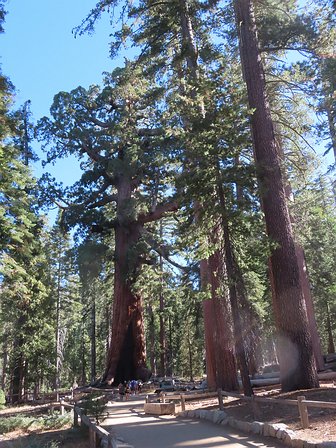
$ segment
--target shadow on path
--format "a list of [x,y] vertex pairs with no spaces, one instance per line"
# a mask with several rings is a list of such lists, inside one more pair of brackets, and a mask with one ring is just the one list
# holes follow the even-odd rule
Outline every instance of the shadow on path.
[[230,448],[279,448],[285,446],[273,438],[268,439],[239,433],[227,426],[217,425],[207,421],[182,418],[177,418],[174,416],[157,416],[147,415],[143,413],[144,399],[139,397],[133,397],[129,402],[116,402],[110,403],[108,407],[109,417],[101,424],[104,428],[115,433],[119,436],[127,443],[137,448],[180,448],[184,447],[207,448],[219,448],[223,447]]

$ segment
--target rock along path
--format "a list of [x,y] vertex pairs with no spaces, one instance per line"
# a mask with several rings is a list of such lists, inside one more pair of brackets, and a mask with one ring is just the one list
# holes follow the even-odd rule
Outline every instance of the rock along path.
[[[101,425],[106,429],[116,434],[119,440],[118,446],[122,447],[147,448],[178,448],[186,447],[205,448],[279,448],[284,446],[275,439],[271,439],[262,438],[237,432],[229,427],[218,425],[202,420],[198,420],[182,418],[177,418],[174,416],[153,416],[144,414],[143,410],[144,402],[144,396],[131,396],[129,400],[124,402],[114,401],[108,403],[108,410],[109,416]],[[123,443],[119,443],[122,439]]]

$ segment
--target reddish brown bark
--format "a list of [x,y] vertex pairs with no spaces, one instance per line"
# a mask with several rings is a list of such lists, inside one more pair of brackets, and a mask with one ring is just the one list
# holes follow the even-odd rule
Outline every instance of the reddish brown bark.
[[225,273],[223,262],[223,255],[218,248],[215,253],[209,257],[209,278],[211,286],[212,296],[212,303],[214,316],[216,367],[216,387],[228,391],[238,390],[237,368],[234,353],[234,348],[233,325],[231,311],[228,298],[224,292],[223,283],[223,277]]
[[[141,298],[132,292],[132,269],[134,273],[139,264],[136,256],[131,257],[131,249],[140,237],[142,226],[136,222],[130,223],[125,215],[125,211],[132,195],[132,181],[125,176],[117,183],[117,210],[118,224],[115,229],[115,256],[114,295],[112,322],[112,335],[107,357],[107,366],[104,379],[108,384],[116,383],[134,378],[147,380],[148,374],[145,363],[145,340],[143,330]],[[141,372],[144,376],[137,376]]]
[[204,330],[205,336],[205,347],[206,367],[206,371],[208,388],[212,390],[217,390],[216,381],[216,350],[214,341],[215,337],[215,333],[213,330],[215,327],[215,322],[213,302],[212,299],[203,301]]
[[295,251],[295,247],[283,182],[271,115],[266,96],[264,71],[259,53],[257,36],[252,0],[235,0],[236,19],[240,40],[240,50],[243,71],[247,88],[249,106],[254,111],[251,118],[254,151],[263,209],[265,216],[267,233],[274,246],[271,254],[270,263],[272,274],[273,297],[276,323],[279,337],[278,345],[281,374],[281,384],[284,391],[308,388],[318,387],[318,381],[315,362],[312,352],[312,343],[308,328],[307,318],[304,306],[303,290]]
[[312,347],[316,363],[317,369],[322,370],[324,369],[324,364],[320,337],[317,326],[315,315],[314,305],[307,271],[307,267],[303,248],[300,245],[296,244],[295,247],[296,254],[299,267],[300,277],[303,289],[305,307],[308,321],[309,329],[312,341]]
[[151,373],[146,366],[146,356],[143,317],[142,300],[140,296],[133,291],[133,285],[134,277],[142,261],[140,256],[134,248],[140,237],[145,223],[159,219],[168,211],[173,211],[177,209],[177,203],[160,204],[148,214],[141,214],[136,221],[130,221],[127,212],[132,195],[132,181],[126,176],[122,176],[117,183],[117,224],[115,228],[115,250],[114,297],[112,319],[112,327],[111,342],[108,350],[106,370],[104,377],[104,381],[110,384],[134,378],[147,381]]
[[[295,249],[303,292],[306,312],[308,321],[309,329],[312,340],[312,346],[317,368],[321,371],[324,367],[324,364],[321,346],[321,342],[317,326],[315,315],[314,306],[306,263],[304,251],[302,247],[297,243],[295,243]],[[287,201],[293,201],[293,192],[285,168],[284,169],[285,155],[281,141],[278,137],[277,142],[278,142],[277,147],[282,164],[283,174],[285,181],[285,192]],[[295,224],[295,219],[294,215],[290,213],[290,219],[292,224]]]

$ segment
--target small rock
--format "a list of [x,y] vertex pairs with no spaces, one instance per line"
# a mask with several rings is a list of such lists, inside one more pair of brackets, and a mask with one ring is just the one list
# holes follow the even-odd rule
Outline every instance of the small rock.
[[261,422],[258,422],[256,421],[251,424],[251,429],[254,434],[262,434],[263,432],[263,425],[265,425]]
[[213,421],[215,424],[219,424],[223,421],[222,420],[226,418],[227,414],[223,411],[217,411],[213,412]]
[[306,448],[316,448],[316,443],[311,441],[304,441],[303,443],[303,447]]
[[336,448],[336,442],[335,442],[329,441],[331,442],[324,442],[318,443],[316,444],[316,448]]
[[304,442],[303,440],[297,438],[293,438],[291,441],[291,444],[292,448],[303,448]]
[[252,427],[252,423],[243,421],[237,421],[237,429],[239,429],[247,433],[251,432]]
[[296,439],[297,436],[295,432],[291,430],[287,429],[288,430],[283,430],[284,432],[283,442],[288,446],[292,446],[292,440]]
[[263,430],[263,434],[264,436],[269,437],[271,436],[272,429],[274,429],[271,427],[273,426],[268,423],[264,423]]

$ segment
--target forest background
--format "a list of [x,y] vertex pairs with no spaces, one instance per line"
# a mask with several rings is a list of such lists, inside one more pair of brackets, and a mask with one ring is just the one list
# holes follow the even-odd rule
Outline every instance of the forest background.
[[[265,363],[277,361],[275,330],[268,270],[269,241],[264,228],[248,122],[250,116],[240,67],[237,63],[238,46],[232,11],[226,2],[189,2],[198,54],[195,78],[190,77],[190,55],[183,46],[183,29],[179,39],[172,7],[171,15],[155,10],[152,17],[144,9],[124,11],[130,23],[137,14],[145,18],[143,28],[134,32],[127,23],[112,27],[110,14],[103,14],[100,22],[85,22],[74,38],[71,32],[94,6],[87,1],[51,5],[5,3],[6,16],[2,71],[19,89],[16,108],[9,105],[15,93],[7,78],[2,80],[2,180],[3,184],[1,233],[2,255],[1,314],[2,329],[1,376],[2,388],[10,392],[13,399],[20,399],[25,390],[69,386],[75,380],[81,383],[95,380],[105,372],[106,357],[111,335],[115,241],[111,230],[115,212],[111,205],[113,189],[101,183],[92,196],[87,196],[98,176],[92,168],[92,153],[80,146],[89,142],[90,117],[80,109],[84,102],[92,102],[87,109],[95,118],[93,136],[94,143],[111,141],[102,124],[116,107],[110,93],[124,106],[134,100],[134,109],[129,107],[128,116],[133,122],[115,120],[111,127],[116,144],[131,138],[130,170],[140,170],[144,183],[129,201],[126,215],[146,216],[141,236],[128,251],[128,273],[133,293],[142,300],[144,332],[148,353],[147,368],[160,375],[200,376],[205,372],[204,303],[212,297],[215,289],[227,302],[230,284],[224,263],[220,267],[221,285],[204,281],[199,263],[222,251],[221,222],[226,221],[245,293],[241,293],[239,306],[244,328],[245,349],[251,374]],[[332,168],[335,150],[335,54],[333,29],[335,9],[333,2],[265,2],[256,2],[256,13],[264,59],[268,92],[278,140],[282,140],[284,173],[292,190],[290,200],[296,237],[305,251],[318,328],[324,352],[334,352],[335,312],[335,217]],[[112,40],[126,45],[133,40],[139,48],[123,49],[113,61],[108,56],[108,46]],[[57,178],[41,177],[43,169],[37,167],[36,154],[55,163],[55,168],[45,167]],[[150,220],[148,214],[164,202],[172,204],[169,214]],[[50,228],[43,214],[57,203],[56,224]],[[64,91],[55,98],[51,119],[38,120],[47,113],[57,91]],[[97,27],[92,35],[80,35],[87,25]],[[141,128],[142,135],[134,136],[125,126]],[[74,188],[63,189],[79,178],[81,171],[86,174]],[[169,36],[169,25],[173,31],[164,49],[162,36]],[[164,59],[170,63],[176,78],[164,66]],[[108,175],[118,172],[118,166],[108,166]],[[131,61],[140,54],[142,58],[134,68]],[[226,316],[225,325],[232,328],[232,318]],[[38,138],[47,153],[41,156]],[[225,193],[226,201],[224,214],[221,191]],[[159,20],[161,30],[155,30],[154,19]],[[33,167],[39,180],[37,184],[31,173]],[[111,74],[113,67],[122,66],[126,67]],[[67,33],[74,41],[62,41]],[[137,123],[139,110],[146,112]],[[51,35],[58,39],[53,43],[47,39]],[[117,7],[115,17],[123,11]],[[109,48],[115,54],[116,45]],[[104,83],[99,76],[104,71]]]

